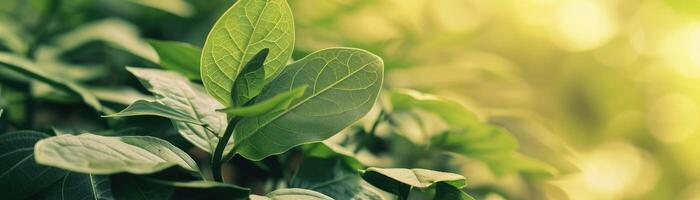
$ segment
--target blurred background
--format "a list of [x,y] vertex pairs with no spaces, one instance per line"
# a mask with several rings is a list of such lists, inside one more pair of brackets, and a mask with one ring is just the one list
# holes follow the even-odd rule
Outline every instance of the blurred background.
[[[296,20],[296,48],[293,56],[296,60],[309,53],[326,47],[343,46],[363,48],[381,56],[386,63],[387,88],[410,88],[459,100],[487,122],[504,126],[520,140],[522,153],[550,162],[560,169],[558,175],[523,188],[515,177],[484,174],[478,166],[465,165],[461,173],[467,177],[472,187],[486,186],[496,188],[486,199],[667,199],[690,200],[700,199],[700,52],[700,0],[345,0],[289,0]],[[64,0],[57,11],[51,11],[51,0],[0,0],[0,50],[12,52],[33,52],[37,60],[58,67],[55,73],[96,85],[139,85],[123,70],[123,66],[147,63],[154,53],[143,46],[145,38],[184,41],[201,47],[208,31],[218,17],[232,4],[232,0],[185,1],[161,0]],[[38,52],[25,36],[38,30],[45,30],[41,39],[60,49],[42,48]],[[117,94],[111,89],[91,88],[116,104],[129,95],[140,95],[132,91]],[[14,97],[5,90],[1,105],[21,104],[23,97]],[[90,109],[63,107],[63,112],[70,116],[79,116]],[[39,115],[36,124],[52,120],[50,115]],[[22,118],[23,111],[9,111],[9,117]],[[78,38],[97,38],[98,43],[86,42]],[[536,187],[539,192],[533,196],[529,187]],[[40,94],[47,91],[37,88],[31,91]]]

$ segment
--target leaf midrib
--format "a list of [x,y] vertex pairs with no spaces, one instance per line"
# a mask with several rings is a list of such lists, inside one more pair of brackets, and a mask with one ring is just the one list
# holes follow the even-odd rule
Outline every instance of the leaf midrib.
[[344,81],[348,78],[363,70],[375,62],[369,62],[363,66],[343,77],[336,82],[330,85],[317,93],[313,94],[306,98],[300,101],[296,104],[292,106],[288,109],[271,118],[266,122],[256,128],[249,136],[245,137],[240,140],[241,142],[235,141],[234,148],[237,148],[240,143],[247,140],[264,127],[295,109],[309,100],[320,95],[325,92]]

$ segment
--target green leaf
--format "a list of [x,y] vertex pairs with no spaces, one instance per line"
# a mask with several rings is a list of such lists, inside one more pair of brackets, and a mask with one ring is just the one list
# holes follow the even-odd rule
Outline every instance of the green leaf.
[[357,171],[345,163],[345,161],[338,157],[322,159],[322,158],[309,157],[303,160],[290,183],[290,187],[309,189],[322,193],[335,199],[352,199],[375,200],[383,200],[382,196],[375,190],[362,180]]
[[333,200],[333,198],[327,196],[321,193],[310,190],[295,188],[288,188],[284,189],[279,189],[267,194],[266,196],[250,195],[250,200]]
[[64,80],[46,73],[36,66],[30,61],[12,54],[2,53],[0,51],[0,67],[4,67],[20,74],[42,82],[68,93],[81,97],[86,104],[98,111],[102,111],[102,107],[98,99],[86,89],[76,83],[66,80]]
[[443,182],[440,182],[436,183],[436,190],[434,200],[475,200],[475,199],[463,191],[456,187],[452,185]]
[[130,2],[153,8],[167,12],[177,15],[181,17],[189,17],[193,15],[195,11],[193,7],[184,0],[130,0]]
[[84,174],[71,172],[67,174],[60,180],[51,186],[46,193],[39,195],[37,199],[53,200],[58,199],[66,200],[71,199],[83,199],[106,200],[113,200],[114,198],[109,177],[102,175]]
[[269,58],[264,64],[265,78],[268,82],[275,78],[283,68],[290,58],[294,45],[294,21],[291,10],[286,0],[239,0],[220,17],[211,30],[205,42],[201,58],[201,70],[202,80],[208,93],[226,106],[231,106],[231,91],[234,81],[244,66],[256,53],[265,48],[270,48]]
[[104,117],[124,117],[129,116],[150,115],[159,116],[179,121],[201,125],[203,125],[203,123],[197,119],[190,115],[157,102],[153,102],[144,100],[138,100],[123,110],[118,113],[112,114]]
[[398,195],[400,199],[407,199],[411,188],[427,189],[431,187],[436,183],[441,182],[448,184],[459,189],[466,187],[466,179],[461,175],[424,169],[385,168],[377,168],[371,167],[361,173],[363,179],[376,187],[388,192]]
[[[227,124],[227,118],[225,113],[216,112],[216,109],[222,108],[223,106],[206,93],[202,87],[192,83],[185,77],[176,73],[163,70],[138,68],[129,67],[127,69],[140,79],[141,83],[150,91],[154,94],[157,102],[176,110],[185,113],[205,125],[200,125],[174,120],[172,120],[179,133],[186,139],[196,146],[208,152],[213,152]],[[233,141],[229,141],[228,150],[232,147]]]
[[63,177],[67,172],[63,170],[51,167],[40,165],[35,162],[33,152],[34,144],[41,139],[49,136],[43,133],[31,131],[18,131],[0,135],[0,192],[3,198],[14,199],[24,199],[49,186]]
[[477,125],[481,123],[476,115],[458,102],[448,99],[433,95],[421,93],[413,90],[402,89],[389,92],[394,112],[404,112],[409,111],[414,108],[419,108],[437,114],[447,123],[454,127],[469,127]]
[[171,41],[149,40],[149,44],[154,48],[159,57],[159,65],[166,69],[177,72],[185,76],[191,80],[198,80],[201,78],[200,71],[200,61],[201,49],[186,43]]
[[309,144],[303,146],[304,154],[305,156],[321,158],[340,158],[348,165],[352,168],[357,170],[364,169],[365,165],[356,158],[353,152],[343,147],[333,143],[324,141],[325,142],[321,142]]
[[135,89],[131,87],[123,86],[124,87],[118,86],[114,87],[86,87],[95,96],[102,101],[120,104],[125,105],[129,105],[139,100],[144,99],[152,99],[152,96],[147,95],[143,94]]
[[100,41],[116,47],[137,56],[154,63],[158,63],[158,55],[148,43],[140,37],[140,34],[137,27],[123,20],[115,18],[108,18],[83,25],[69,32],[54,38],[53,43],[60,49],[66,51],[74,49],[94,41]]
[[288,108],[292,101],[299,98],[303,95],[306,90],[307,86],[300,86],[289,91],[276,95],[273,97],[258,103],[249,106],[221,109],[217,111],[226,113],[233,116],[250,117],[258,116],[264,114],[268,113],[281,111]]
[[115,198],[115,199],[120,200],[170,200],[172,196],[174,191],[173,187],[157,184],[146,180],[143,178],[134,175],[126,174],[119,174],[110,176],[111,184]]
[[239,107],[245,105],[249,101],[255,97],[261,92],[263,87],[265,83],[265,71],[262,67],[269,53],[269,48],[264,48],[259,52],[246,64],[238,75],[234,82],[232,91],[231,96],[232,103],[232,107]]
[[380,58],[364,50],[348,48],[331,48],[314,53],[286,67],[283,73],[276,79],[269,84],[256,101],[263,101],[303,85],[308,85],[309,89],[300,98],[293,101],[287,109],[254,117],[244,118],[237,124],[234,134],[235,148],[240,155],[252,160],[260,160],[268,156],[281,153],[297,145],[325,140],[363,117],[371,108],[376,100],[383,81],[383,63]]
[[82,134],[80,135],[61,135],[41,140],[36,145],[34,150],[36,161],[41,164],[62,168],[77,172],[96,174],[109,174],[123,172],[128,172],[136,174],[146,174],[156,172],[172,166],[177,165],[185,169],[193,171],[199,171],[195,162],[184,152],[168,142],[158,138],[147,136],[138,136],[108,137],[90,134]]
[[0,108],[0,117],[2,117],[2,115],[4,111],[5,110]]

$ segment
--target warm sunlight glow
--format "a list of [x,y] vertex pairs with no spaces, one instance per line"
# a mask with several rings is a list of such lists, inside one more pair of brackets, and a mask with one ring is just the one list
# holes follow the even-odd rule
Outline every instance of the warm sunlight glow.
[[562,5],[555,14],[555,24],[552,39],[554,43],[564,49],[572,51],[580,51],[594,49],[604,44],[615,34],[616,26],[608,11],[598,1],[578,0],[570,0]]

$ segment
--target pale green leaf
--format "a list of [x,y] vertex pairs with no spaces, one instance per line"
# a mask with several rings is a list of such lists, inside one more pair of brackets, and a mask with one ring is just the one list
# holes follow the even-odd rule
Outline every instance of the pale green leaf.
[[218,101],[227,106],[231,106],[231,91],[234,80],[243,67],[256,53],[265,48],[270,48],[269,59],[264,63],[265,79],[269,82],[278,75],[290,58],[294,45],[294,21],[291,10],[286,0],[239,0],[228,10],[224,13],[214,25],[206,39],[201,58],[201,70],[202,80],[208,93],[215,97]]
[[66,51],[74,49],[90,42],[99,41],[103,42],[121,49],[154,63],[158,63],[158,55],[148,43],[141,38],[137,27],[123,20],[114,18],[108,18],[83,25],[69,32],[54,38],[53,42],[57,47]]
[[324,194],[335,199],[372,200],[381,200],[384,198],[378,192],[363,181],[355,169],[345,163],[343,159],[338,157],[321,159],[323,158],[310,157],[303,160],[290,183],[290,187],[308,189],[316,191]]
[[102,107],[98,99],[86,89],[78,84],[49,74],[43,71],[32,62],[24,58],[12,54],[0,53],[0,67],[6,68],[36,80],[73,95],[78,96],[88,105],[98,111],[102,111]]
[[303,189],[295,188],[287,188],[283,189],[279,189],[267,194],[266,196],[252,195],[250,196],[250,200],[333,200],[333,198],[327,196],[321,193],[315,191]]
[[244,118],[237,124],[234,134],[235,148],[240,155],[253,160],[259,160],[271,155],[278,154],[298,145],[325,140],[363,117],[371,108],[376,100],[383,81],[383,63],[380,58],[364,50],[348,48],[331,48],[314,53],[286,67],[283,73],[276,79],[269,84],[256,101],[264,101],[303,85],[309,86],[303,96],[293,101],[287,109],[254,117]]
[[201,49],[187,43],[171,41],[149,40],[150,44],[158,54],[159,60],[158,64],[162,67],[169,70],[177,72],[187,77],[191,80],[197,80],[201,79],[200,70],[200,63]]
[[41,140],[35,146],[34,152],[36,161],[41,164],[62,168],[77,172],[96,174],[109,174],[123,172],[128,172],[136,174],[144,174],[156,172],[175,165],[191,171],[199,171],[195,162],[184,152],[168,142],[158,138],[147,136],[138,136],[108,137],[90,134],[82,134],[80,135],[61,135]]
[[470,127],[481,123],[480,122],[476,115],[458,102],[445,98],[429,94],[421,93],[417,91],[404,89],[390,91],[390,95],[392,106],[395,112],[402,112],[409,111],[414,108],[419,108],[437,114],[447,123],[454,127]]
[[300,86],[291,90],[277,95],[261,102],[256,103],[252,105],[243,107],[229,108],[218,110],[218,111],[226,113],[232,116],[251,117],[273,112],[277,112],[288,108],[291,102],[296,99],[302,96],[306,90],[307,86]]
[[43,133],[31,131],[18,131],[0,135],[0,192],[3,198],[12,199],[24,199],[49,186],[63,177],[67,172],[63,170],[37,164],[34,159],[33,149],[35,143],[41,139],[48,137],[48,135]]
[[398,195],[400,199],[407,199],[411,188],[425,189],[432,188],[437,183],[442,182],[458,189],[464,188],[467,184],[464,176],[458,174],[422,169],[389,168],[380,168],[370,167],[362,172],[362,178],[374,186],[385,191]]
[[86,87],[92,94],[102,101],[121,104],[124,105],[130,105],[138,100],[145,99],[152,99],[153,97],[143,94],[135,89],[130,87],[124,86],[117,86],[115,87]]
[[83,174],[72,172],[67,174],[60,180],[55,183],[43,194],[39,195],[37,199],[50,200],[54,200],[58,199],[63,200],[84,199],[101,200],[113,200],[115,199],[113,194],[109,177],[104,175]]
[[150,115],[158,116],[168,118],[173,120],[196,124],[203,125],[203,123],[194,117],[179,110],[174,109],[173,107],[167,106],[157,102],[153,102],[144,100],[138,100],[123,110],[117,113],[105,116],[106,117],[125,117],[129,116]]
[[177,15],[181,17],[189,17],[193,15],[195,11],[193,7],[188,3],[184,0],[128,0],[131,2],[145,6],[153,8],[167,12]]
[[[173,120],[174,125],[182,136],[196,146],[208,152],[213,152],[218,143],[219,137],[223,134],[224,130],[227,125],[227,118],[225,113],[216,112],[216,109],[222,108],[222,105],[206,93],[202,87],[191,82],[184,76],[176,73],[162,70],[138,68],[129,67],[127,69],[140,79],[141,83],[150,91],[154,94],[157,102],[179,111],[185,113],[205,125],[200,125],[179,121]],[[229,141],[228,149],[230,149],[234,141]]]

